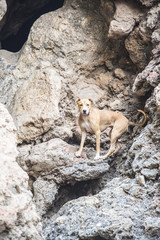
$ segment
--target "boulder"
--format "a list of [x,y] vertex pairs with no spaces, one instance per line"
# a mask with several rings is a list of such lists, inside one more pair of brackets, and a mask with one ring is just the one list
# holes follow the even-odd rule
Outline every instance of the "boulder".
[[140,17],[142,17],[143,14],[141,10],[138,5],[136,5],[133,1],[127,2],[123,0],[119,1],[115,1],[116,13],[115,11],[114,18],[110,24],[108,35],[109,38],[114,38],[116,39],[124,37],[128,35],[133,29],[136,23],[139,21]]
[[32,146],[23,146],[19,147],[19,155],[17,159],[20,165],[31,177],[35,179],[33,184],[34,194],[34,198],[37,209],[38,212],[43,215],[53,205],[55,198],[56,194],[58,194],[58,189],[62,186],[67,184],[71,184],[73,185],[77,182],[87,181],[100,178],[107,172],[109,171],[109,166],[108,161],[102,160],[103,159],[97,160],[89,159],[84,151],[81,158],[76,158],[75,153],[78,148],[67,143],[60,139],[51,139],[53,140]]
[[35,240],[42,239],[42,236],[40,232],[41,228],[40,219],[37,213],[34,205],[32,199],[32,193],[28,189],[28,177],[27,173],[22,170],[16,161],[16,157],[18,153],[16,146],[17,141],[16,138],[16,129],[12,119],[8,112],[2,104],[0,104],[0,160],[1,158],[0,165],[0,214],[0,239],[6,240],[13,239],[21,239],[21,237],[25,237],[25,239],[33,239]]
[[11,109],[11,113],[16,124],[18,132],[18,140],[21,144],[23,141],[28,142],[35,139],[49,130],[54,123],[59,117],[59,110],[58,105],[60,100],[61,86],[61,82],[62,78],[57,74],[55,70],[47,69],[40,71],[35,71],[28,81],[25,82],[17,91],[12,104]]
[[7,9],[7,5],[5,0],[1,0],[0,5],[0,22],[1,20],[5,14]]
[[[139,239],[139,235],[143,239],[150,238],[156,240],[156,237],[159,237],[158,226],[158,218],[156,218],[156,223],[154,223],[154,229],[149,227],[154,219],[151,215],[151,211],[148,211],[148,204],[152,204],[152,197],[144,198],[147,190],[136,184],[135,180],[126,178],[127,179],[115,178],[107,183],[104,190],[93,196],[82,197],[67,203],[50,219],[44,223],[44,231],[46,239],[61,239],[65,240],[70,239],[70,240],[89,239]],[[152,187],[148,188],[148,192],[152,192]],[[153,238],[152,237],[153,231],[155,234]]]

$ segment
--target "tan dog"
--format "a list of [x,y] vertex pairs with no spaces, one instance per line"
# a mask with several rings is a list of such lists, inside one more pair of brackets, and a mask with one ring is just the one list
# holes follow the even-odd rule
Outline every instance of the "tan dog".
[[99,159],[100,157],[100,135],[102,131],[109,127],[113,127],[110,133],[110,147],[108,153],[101,158],[105,159],[113,153],[115,153],[120,150],[121,146],[117,141],[120,136],[125,132],[128,130],[128,125],[139,126],[143,126],[146,121],[146,114],[141,110],[137,110],[140,112],[144,115],[144,118],[142,123],[137,124],[130,121],[124,116],[121,114],[116,112],[105,110],[100,110],[92,107],[92,103],[93,103],[92,99],[79,99],[75,102],[77,102],[79,109],[80,114],[79,117],[79,125],[81,129],[82,134],[81,135],[81,141],[79,149],[76,153],[76,157],[80,157],[82,152],[83,147],[86,136],[86,132],[88,132],[95,133],[96,137],[96,154],[95,159]]

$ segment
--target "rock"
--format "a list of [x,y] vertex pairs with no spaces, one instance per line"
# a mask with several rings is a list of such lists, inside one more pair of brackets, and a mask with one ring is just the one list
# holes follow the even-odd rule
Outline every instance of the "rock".
[[143,175],[140,175],[138,179],[140,185],[145,187],[146,186],[145,181],[145,179]]
[[120,79],[124,79],[126,76],[123,70],[122,69],[116,68],[114,71],[115,76]]
[[153,217],[155,218],[149,217],[145,220],[145,230],[147,234],[151,237],[157,235],[157,239],[159,239],[160,237],[160,218],[158,217]]
[[[140,173],[146,177],[147,179],[151,179],[153,180],[157,177],[159,164],[159,152],[158,147],[159,149],[159,143],[157,146],[157,142],[155,145],[155,142],[158,136],[155,136],[159,133],[156,134],[155,130],[157,126],[156,127],[156,123],[153,129],[152,125],[148,125],[141,133],[134,142],[131,147],[129,151],[129,159],[132,159],[132,168],[135,173]],[[152,137],[149,136],[153,135],[152,136]],[[153,140],[150,139],[152,138]]]
[[[17,84],[17,82],[16,78],[12,75],[15,68],[17,64],[18,60],[20,56],[20,52],[14,53],[1,49],[0,52],[0,67],[1,69],[0,74],[0,78],[4,80],[2,82],[1,80],[0,101],[0,102],[4,104],[8,107],[11,103],[16,92],[18,88],[20,83]],[[22,79],[22,73],[21,75],[21,81]]]
[[[128,179],[114,178],[113,180],[107,183],[104,190],[100,192],[96,195],[88,197],[83,197],[69,202],[64,205],[55,216],[53,216],[50,220],[46,221],[44,229],[46,239],[61,239],[65,240],[69,239],[73,240],[86,239],[93,239],[97,238],[102,239],[120,239],[129,238],[138,239],[139,233],[142,239],[147,239],[147,232],[148,234],[147,225],[144,221],[148,218],[151,218],[150,221],[154,221],[154,217],[150,216],[151,211],[148,211],[148,204],[152,202],[152,197],[147,199],[143,199],[146,190],[140,193],[141,187],[135,185],[135,180]],[[126,186],[129,191],[126,195],[124,190]],[[139,190],[139,195],[134,195],[135,193],[134,187],[138,192]],[[155,240],[159,233],[157,231],[153,239]],[[158,228],[158,221],[155,225],[155,229]],[[143,229],[146,224],[146,233]]]
[[151,7],[153,4],[157,2],[157,0],[139,0],[143,5],[147,7]]
[[54,182],[49,182],[44,180],[40,177],[33,183],[34,197],[35,203],[37,207],[37,212],[41,215],[43,215],[48,209],[51,206],[55,199],[55,197],[58,191],[57,190],[58,187],[57,186]]
[[160,83],[154,90],[154,97],[157,110],[159,113],[160,115]]
[[122,110],[123,109],[123,105],[121,101],[120,100],[116,100],[110,104],[111,109],[114,111],[118,110]]
[[148,28],[146,27],[146,23],[145,21],[141,21],[140,25],[137,27],[135,29],[128,37],[125,41],[125,46],[133,63],[137,66],[138,70],[143,70],[144,68],[147,64],[149,60],[151,49],[151,35],[152,31]]
[[114,20],[111,21],[108,36],[110,38],[115,38],[124,37],[128,35],[133,29],[136,23],[137,22],[138,22],[140,18],[143,14],[139,8],[137,4],[137,7],[136,5],[133,1],[127,2],[126,2],[122,0],[120,1],[115,1],[116,9],[115,15],[114,16]]
[[23,146],[19,148],[19,152],[18,161],[22,168],[32,177],[37,180],[33,183],[34,195],[35,203],[37,207],[37,211],[42,215],[44,214],[53,203],[55,199],[55,196],[58,192],[59,186],[67,184],[74,184],[77,182],[100,178],[104,173],[108,172],[109,168],[107,161],[103,160],[92,160],[87,158],[84,152],[81,158],[76,158],[75,153],[77,149],[76,147],[68,144],[60,139],[55,139],[30,147]]
[[151,180],[155,180],[158,175],[158,169],[151,169],[143,168],[141,171],[141,172],[147,179]]
[[5,14],[7,9],[7,5],[5,0],[1,0],[0,5],[0,22],[1,20]]
[[23,141],[28,142],[35,139],[42,134],[48,131],[54,123],[54,121],[58,119],[59,115],[59,110],[58,105],[60,100],[61,84],[61,77],[57,74],[55,70],[47,69],[42,71],[35,71],[28,81],[26,81],[20,89],[16,93],[12,106],[10,107],[12,115],[17,127],[18,133],[18,140],[21,144]]
[[108,171],[109,167],[108,163],[103,160],[92,160],[87,158],[84,152],[83,153],[82,158],[75,158],[75,154],[77,147],[68,144],[60,139],[55,139],[36,145],[30,148],[28,155],[24,150],[25,146],[20,147],[19,150],[20,153],[18,159],[19,164],[23,167],[26,165],[27,171],[30,175],[36,178],[40,176],[46,176],[46,178],[50,175],[49,179],[54,181],[55,183],[60,184],[70,182],[78,181],[82,181],[90,179],[95,179],[101,176]]
[[41,233],[39,232],[41,227],[40,223],[40,219],[36,212],[35,207],[32,201],[32,195],[28,188],[28,175],[19,166],[16,161],[17,152],[16,145],[17,142],[16,137],[16,129],[12,119],[8,112],[2,104],[0,104],[0,160],[1,158],[0,165],[0,213],[0,238],[4,240],[15,239],[21,239],[21,237],[25,237],[27,239],[36,239],[34,240],[42,239]]
[[[159,49],[160,47],[157,34],[159,31],[160,30],[158,17],[158,13],[160,9],[160,4],[156,5],[158,6],[152,8],[149,13],[148,16],[146,23],[146,27],[151,29],[155,28],[155,29],[152,34],[152,42],[155,46],[153,50],[152,51],[153,56],[151,60],[142,72],[138,74],[135,80],[133,87],[133,93],[138,97],[146,95],[152,88],[153,87],[155,88],[160,82],[159,74],[159,70],[160,64],[159,65],[160,60],[159,53]],[[154,31],[156,31],[156,32],[154,35]]]

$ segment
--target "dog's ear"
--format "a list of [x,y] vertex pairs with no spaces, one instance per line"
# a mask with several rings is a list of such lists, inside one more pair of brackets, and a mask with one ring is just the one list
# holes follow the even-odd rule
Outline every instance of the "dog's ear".
[[89,100],[91,103],[92,105],[93,103],[93,101],[90,97]]
[[80,99],[79,97],[76,101],[77,105],[78,103],[80,100]]

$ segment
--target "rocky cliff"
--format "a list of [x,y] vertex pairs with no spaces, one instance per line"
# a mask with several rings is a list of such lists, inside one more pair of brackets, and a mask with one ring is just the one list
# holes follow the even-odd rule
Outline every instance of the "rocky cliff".
[[[0,53],[0,153],[1,157],[0,192],[0,239],[5,240],[38,240],[42,239],[51,240],[101,240],[105,239],[110,240],[130,239],[137,240],[160,240],[160,198],[159,193],[160,147],[160,4],[158,0],[142,0],[136,1],[114,0],[66,0],[60,8],[55,11],[51,9],[36,19],[31,28],[27,40],[19,51],[7,51],[5,47],[9,36],[16,35],[24,23],[32,18],[38,10],[51,5],[51,1],[36,0],[33,5],[28,0],[24,3],[20,1],[0,1],[0,39],[2,46]],[[147,123],[141,128],[136,127],[132,128],[120,138],[122,148],[117,154],[106,159],[94,160],[95,150],[95,136],[89,135],[81,158],[76,158],[75,153],[80,141],[80,130],[77,125],[78,110],[75,102],[78,97],[89,97],[93,99],[95,107],[109,109],[123,113],[126,117],[138,122],[137,109],[143,109],[147,115]],[[101,148],[102,154],[106,153],[109,147],[108,130],[101,135]]]

